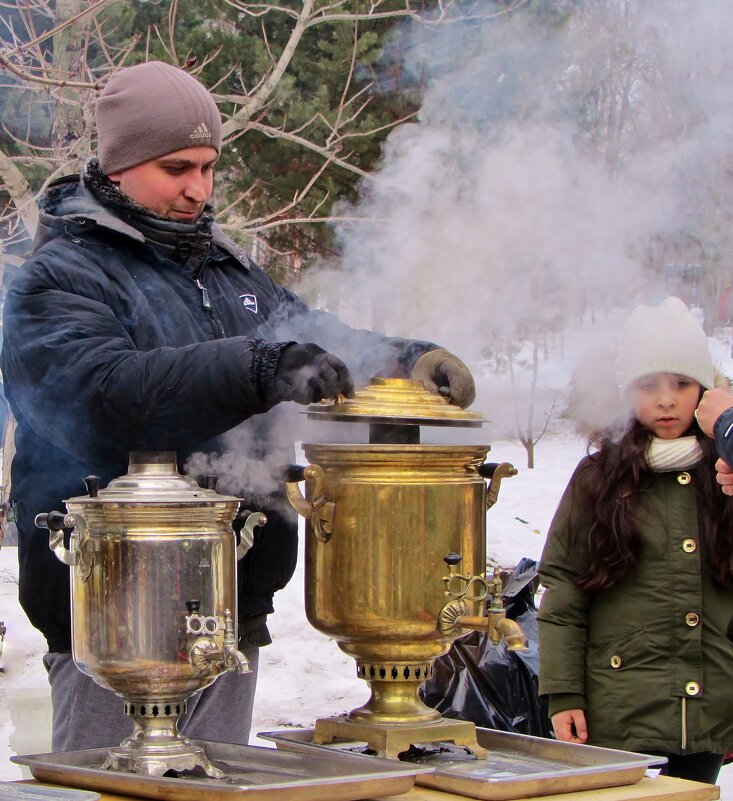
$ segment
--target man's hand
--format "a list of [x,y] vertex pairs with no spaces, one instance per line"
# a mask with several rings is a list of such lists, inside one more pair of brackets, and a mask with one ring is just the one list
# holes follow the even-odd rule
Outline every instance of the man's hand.
[[715,423],[722,412],[733,406],[733,394],[725,389],[718,388],[705,391],[698,407],[695,413],[695,416],[702,431],[710,437],[714,437],[713,430]]
[[458,358],[444,349],[437,349],[427,352],[418,358],[411,371],[410,378],[422,381],[426,389],[432,392],[449,398],[450,402],[463,408],[467,408],[475,399],[476,394],[474,380],[467,366]]
[[559,712],[552,716],[551,721],[556,737],[559,741],[579,743],[586,743],[588,739],[588,735],[585,714],[583,709],[571,709]]
[[300,404],[317,403],[324,399],[335,399],[339,394],[352,398],[354,394],[353,380],[346,365],[334,355],[324,350],[314,343],[290,344],[281,353],[275,372],[275,385],[282,401],[292,400]]
[[723,493],[729,496],[733,496],[733,469],[722,459],[718,459],[715,466],[716,470],[716,479],[722,489]]

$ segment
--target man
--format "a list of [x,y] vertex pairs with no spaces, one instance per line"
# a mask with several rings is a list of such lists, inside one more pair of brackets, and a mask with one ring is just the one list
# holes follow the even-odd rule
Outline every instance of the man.
[[[103,484],[126,472],[130,450],[176,450],[180,466],[194,453],[215,456],[225,451],[233,430],[245,430],[251,459],[267,458],[278,445],[272,411],[284,400],[305,404],[346,394],[375,374],[416,377],[463,407],[475,397],[472,375],[460,360],[433,344],[386,337],[344,325],[334,316],[308,309],[296,296],[271,281],[214,223],[209,201],[221,140],[221,120],[212,96],[193,76],[158,61],[123,69],[108,81],[97,102],[98,156],[87,164],[82,175],[58,180],[46,192],[34,253],[9,292],[5,307],[2,365],[6,393],[18,424],[10,497],[19,530],[20,600],[32,623],[47,636],[49,651],[44,658],[52,688],[54,751],[117,745],[132,729],[120,700],[77,671],[71,657],[68,571],[48,549],[48,532],[34,527],[35,514],[60,508],[63,499],[85,493],[82,477],[97,473]],[[256,487],[247,505],[267,512],[268,522],[239,566],[239,642],[254,669],[252,674],[226,674],[190,701],[181,729],[190,738],[248,743],[259,645],[269,642],[266,623],[274,592],[288,583],[296,563],[297,529],[294,514],[273,487]]]
[[728,389],[717,387],[711,390],[707,390],[703,395],[695,415],[702,430],[709,436],[715,438],[718,454],[721,458],[716,462],[717,480],[725,494],[733,496],[733,395]]

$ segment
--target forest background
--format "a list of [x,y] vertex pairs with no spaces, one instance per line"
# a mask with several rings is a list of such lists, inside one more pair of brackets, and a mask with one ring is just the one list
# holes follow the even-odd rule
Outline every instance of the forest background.
[[543,19],[546,15],[524,0],[506,0],[464,3],[453,0],[286,0],[282,2],[243,2],[239,0],[132,0],[11,0],[0,3],[3,11],[0,33],[0,203],[5,263],[19,265],[28,251],[38,218],[37,196],[52,179],[77,171],[94,150],[93,106],[96,96],[114,70],[142,61],[160,58],[192,72],[213,92],[223,114],[225,145],[217,174],[217,218],[239,241],[248,244],[256,259],[280,281],[291,281],[312,264],[338,254],[333,228],[326,225],[339,199],[355,200],[358,182],[369,179],[388,131],[416,119],[427,77],[406,67],[405,52],[419,45],[412,37],[415,25],[432,38],[444,27],[502,18],[521,8]]
[[[160,58],[190,71],[209,87],[222,110],[225,142],[216,176],[216,219],[275,279],[297,289],[310,303],[377,330],[432,339],[460,353],[478,376],[491,376],[493,395],[484,394],[498,435],[516,434],[526,446],[529,466],[548,420],[561,409],[560,388],[539,386],[539,365],[553,347],[562,349],[566,329],[611,308],[676,294],[698,310],[709,334],[730,324],[733,238],[733,101],[733,12],[724,0],[439,0],[130,0],[0,0],[0,266],[5,290],[29,253],[39,216],[38,199],[50,180],[79,170],[95,148],[93,108],[96,95],[114,70],[140,61]],[[511,387],[499,398],[497,376],[505,376]]]

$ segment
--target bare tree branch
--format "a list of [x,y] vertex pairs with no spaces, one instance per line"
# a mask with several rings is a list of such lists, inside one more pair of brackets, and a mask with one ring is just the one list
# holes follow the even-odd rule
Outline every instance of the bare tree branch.
[[373,180],[373,176],[369,173],[344,159],[338,157],[327,148],[310,141],[304,138],[278,128],[266,125],[262,123],[251,122],[248,127],[253,130],[257,130],[270,138],[280,139],[298,144],[305,149],[317,153],[332,162],[357,175],[368,180]]
[[[249,19],[262,21],[262,42],[270,64],[246,86],[236,60],[211,89],[216,102],[234,109],[223,123],[223,140],[231,143],[248,130],[286,142],[322,159],[303,179],[297,191],[274,209],[276,195],[265,197],[270,188],[258,180],[220,211],[223,222],[235,207],[268,208],[245,222],[244,231],[255,238],[277,227],[321,223],[328,219],[324,211],[333,196],[321,187],[327,174],[343,170],[359,179],[373,180],[370,172],[357,162],[357,142],[380,135],[414,118],[414,111],[388,123],[380,120],[371,127],[362,123],[373,100],[374,85],[356,86],[361,40],[368,23],[409,18],[426,25],[506,14],[526,4],[529,0],[516,0],[498,11],[479,0],[470,6],[455,0],[439,0],[429,15],[410,0],[388,4],[387,0],[372,0],[356,12],[347,0],[301,0],[296,4],[225,0],[225,4]],[[25,136],[5,130],[3,136],[21,155],[0,154],[0,180],[12,203],[0,215],[6,232],[15,226],[33,234],[38,220],[36,201],[27,176],[33,174],[36,183],[45,174],[44,187],[55,178],[77,168],[91,153],[94,93],[103,87],[109,75],[128,61],[133,52],[147,57],[161,47],[172,64],[182,63],[196,75],[220,55],[221,45],[203,53],[182,53],[179,20],[180,0],[171,1],[166,22],[130,33],[110,28],[111,22],[98,14],[113,0],[24,0],[10,6],[19,15],[0,20],[0,70],[5,67],[13,90],[30,92]],[[308,120],[291,124],[276,104],[278,87],[292,66],[293,58],[308,30],[328,23],[353,26],[351,53],[345,58],[336,108],[316,111]],[[53,142],[33,143],[30,122],[35,97],[53,105]],[[277,14],[286,26],[284,46],[266,33],[266,16]],[[97,64],[92,70],[86,60],[89,53],[94,52]],[[39,30],[39,24],[50,25],[49,30]]]
[[241,99],[242,109],[234,114],[223,126],[222,131],[223,137],[228,138],[238,130],[247,125],[251,117],[261,108],[272,93],[284,74],[291,61],[306,28],[307,21],[311,14],[314,6],[314,0],[303,0],[303,7],[289,38],[275,66],[270,74],[263,82],[253,97]]
[[30,234],[34,235],[38,224],[39,214],[37,204],[30,186],[25,178],[12,159],[8,157],[6,153],[0,150],[0,176],[9,193],[26,229]]
[[[397,18],[409,18],[428,26],[442,24],[455,20],[465,21],[494,18],[508,15],[529,3],[530,0],[517,0],[504,8],[496,10],[487,10],[484,4],[480,2],[474,3],[475,13],[464,10],[454,11],[460,4],[455,0],[439,3],[437,13],[432,15],[412,8],[410,0],[405,0],[403,8],[380,11],[376,10],[384,5],[383,0],[375,0],[367,12],[338,11],[346,5],[342,0],[316,8],[305,23],[308,28],[318,24],[342,21],[370,21]],[[225,0],[226,3],[247,16],[262,17],[270,13],[280,13],[295,19],[303,15],[295,10],[272,3],[252,3],[241,0]]]
[[27,42],[20,43],[15,47],[4,52],[0,52],[0,65],[16,76],[28,82],[63,87],[98,89],[102,85],[98,82],[83,82],[51,77],[46,74],[36,75],[14,63],[12,57],[35,49],[38,45],[75,25],[80,20],[91,14],[97,14],[104,6],[113,0],[97,0],[89,6],[49,30]]

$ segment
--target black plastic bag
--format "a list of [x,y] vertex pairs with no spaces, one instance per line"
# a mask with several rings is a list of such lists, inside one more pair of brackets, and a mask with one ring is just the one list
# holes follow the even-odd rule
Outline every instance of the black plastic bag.
[[534,598],[537,565],[533,560],[523,559],[504,585],[504,605],[508,617],[517,621],[527,638],[528,650],[511,652],[504,641],[494,644],[485,632],[472,632],[456,640],[447,654],[435,660],[433,676],[421,687],[421,696],[426,704],[436,709],[445,717],[472,721],[478,726],[502,731],[546,737],[553,737],[545,702],[538,693],[539,651],[537,613]]

